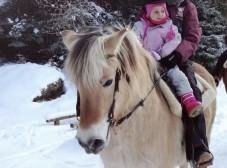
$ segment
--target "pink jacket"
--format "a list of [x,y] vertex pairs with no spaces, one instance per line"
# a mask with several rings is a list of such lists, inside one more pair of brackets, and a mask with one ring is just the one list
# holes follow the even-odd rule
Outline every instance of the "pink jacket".
[[163,58],[167,56],[173,52],[181,42],[181,36],[178,32],[178,31],[177,27],[172,24],[172,20],[168,19],[166,22],[166,23],[159,25],[153,27],[151,26],[148,27],[145,35],[144,36],[144,32],[146,28],[146,23],[141,17],[141,20],[136,22],[134,25],[133,29],[141,40],[144,46],[144,48],[148,50],[153,56],[156,55],[154,51],[155,51]]

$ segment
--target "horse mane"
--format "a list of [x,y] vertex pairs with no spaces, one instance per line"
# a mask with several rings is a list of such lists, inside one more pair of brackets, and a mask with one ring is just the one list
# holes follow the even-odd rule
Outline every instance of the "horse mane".
[[[65,67],[66,73],[72,82],[76,83],[76,81],[81,81],[87,89],[91,90],[92,88],[96,88],[100,85],[99,81],[103,74],[103,68],[107,67],[107,55],[105,55],[105,42],[107,36],[111,34],[126,28],[120,24],[116,24],[116,25],[108,27],[87,27],[83,29],[83,31],[77,34],[77,38],[74,43],[74,45],[67,58]],[[122,69],[130,75],[131,73],[136,78],[142,75],[141,72],[144,72],[144,67],[139,60],[140,60],[142,56],[149,57],[148,52],[142,47],[141,43],[136,35],[133,30],[127,27],[127,32],[121,44],[120,45],[120,49],[116,56],[120,62]]]

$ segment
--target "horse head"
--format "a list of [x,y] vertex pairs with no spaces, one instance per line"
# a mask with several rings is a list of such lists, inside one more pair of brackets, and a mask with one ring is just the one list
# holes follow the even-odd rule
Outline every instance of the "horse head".
[[[62,32],[63,41],[69,51],[65,66],[66,73],[71,80],[75,84],[80,96],[80,122],[76,137],[77,137],[79,144],[85,149],[87,153],[92,153],[97,154],[107,145],[110,137],[110,129],[115,123],[116,119],[121,118],[131,105],[133,97],[143,95],[143,89],[133,93],[129,91],[133,88],[139,87],[138,81],[142,82],[146,78],[150,78],[148,73],[143,73],[143,69],[148,68],[141,65],[141,61],[138,61],[141,56],[148,54],[143,48],[133,31],[132,31],[122,27],[114,28],[89,28],[80,33],[75,33],[74,31],[66,30]],[[144,81],[144,92],[147,92],[148,84],[147,86]]]

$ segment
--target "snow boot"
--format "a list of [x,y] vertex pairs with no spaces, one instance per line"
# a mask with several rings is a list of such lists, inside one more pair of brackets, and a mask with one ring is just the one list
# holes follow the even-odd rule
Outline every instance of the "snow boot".
[[198,116],[202,111],[203,110],[203,106],[201,102],[197,101],[193,94],[194,93],[187,93],[181,96],[181,103],[186,107],[186,111],[188,112],[189,117],[192,117],[190,118]]
[[213,156],[212,154],[203,142],[201,139],[202,142],[200,146],[199,147],[195,147],[195,155],[196,167],[199,168],[208,168],[206,167],[213,164]]

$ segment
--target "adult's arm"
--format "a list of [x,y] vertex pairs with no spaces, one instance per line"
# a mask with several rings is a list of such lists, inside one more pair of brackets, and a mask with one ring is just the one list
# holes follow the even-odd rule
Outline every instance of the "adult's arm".
[[197,9],[195,5],[189,1],[184,11],[183,24],[182,41],[178,46],[175,51],[178,55],[179,54],[181,62],[182,63],[188,59],[189,57],[193,55],[198,48],[198,45],[201,39],[202,31],[201,27],[200,26],[198,18]]

